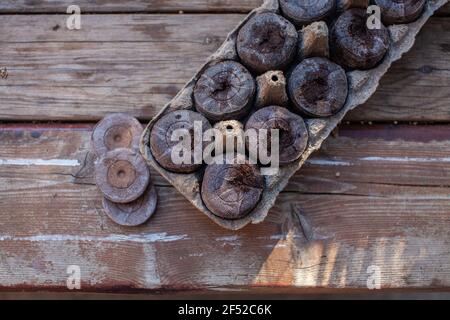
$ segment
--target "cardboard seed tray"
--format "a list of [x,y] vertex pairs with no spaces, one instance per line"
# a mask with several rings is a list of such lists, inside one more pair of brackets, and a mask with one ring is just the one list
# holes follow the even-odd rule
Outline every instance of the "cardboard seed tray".
[[195,110],[193,98],[193,90],[196,82],[208,65],[225,60],[239,60],[236,50],[236,40],[239,29],[252,17],[259,13],[268,11],[280,14],[278,0],[266,0],[262,6],[254,10],[230,33],[224,43],[208,60],[205,64],[183,88],[173,100],[169,102],[153,120],[148,124],[141,138],[140,149],[148,164],[152,166],[164,177],[196,207],[216,223],[227,229],[238,230],[251,223],[255,224],[264,221],[269,211],[274,204],[278,195],[286,186],[291,176],[300,169],[311,154],[322,146],[323,142],[344,117],[347,112],[366,102],[376,90],[382,76],[387,72],[391,65],[413,46],[416,36],[428,19],[439,8],[446,4],[448,0],[428,0],[424,11],[417,21],[404,25],[394,25],[389,27],[391,45],[387,54],[382,62],[376,68],[365,71],[358,70],[347,72],[349,84],[349,94],[345,105],[340,112],[333,116],[319,119],[305,118],[309,133],[309,140],[307,149],[298,161],[287,166],[281,167],[278,175],[265,177],[265,189],[259,204],[248,216],[239,220],[225,220],[213,214],[204,204],[201,197],[201,183],[204,170],[200,170],[192,174],[179,174],[167,171],[159,165],[153,157],[149,146],[150,134],[153,124],[164,115],[173,111],[182,109]]

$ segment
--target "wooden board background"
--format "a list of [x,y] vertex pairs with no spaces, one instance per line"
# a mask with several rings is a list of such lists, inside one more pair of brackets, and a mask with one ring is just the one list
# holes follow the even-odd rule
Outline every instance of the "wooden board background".
[[93,155],[90,151],[89,138],[94,122],[110,112],[124,111],[147,121],[174,95],[245,14],[261,1],[213,0],[183,1],[142,1],[138,0],[78,1],[82,9],[82,30],[70,31],[65,28],[67,1],[21,1],[3,0],[0,5],[0,65],[8,70],[8,77],[0,80],[0,211],[0,291],[51,290],[66,291],[67,265],[80,265],[82,273],[82,291],[135,292],[283,292],[296,293],[366,291],[371,267],[379,267],[382,288],[406,290],[421,289],[446,290],[450,288],[450,89],[450,6],[440,11],[423,30],[413,50],[392,68],[371,100],[348,115],[347,119],[301,172],[297,173],[281,196],[266,222],[235,233],[220,229],[194,208],[161,177],[152,172],[160,200],[156,214],[146,226],[131,229],[119,227],[110,222],[101,208],[101,196],[92,180]]

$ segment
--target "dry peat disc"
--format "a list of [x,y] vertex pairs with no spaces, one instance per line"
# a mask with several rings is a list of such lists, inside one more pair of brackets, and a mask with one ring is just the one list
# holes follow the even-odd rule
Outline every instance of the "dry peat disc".
[[139,121],[136,119],[126,114],[120,113],[115,113],[107,116],[96,125],[92,134],[92,140],[93,148],[97,155],[101,156],[110,151],[121,148],[131,149],[138,152],[140,139],[143,129]]
[[121,204],[115,203],[109,200],[105,196],[103,199],[103,206],[109,218],[119,225],[132,227],[144,224],[155,212],[157,204],[157,195],[155,186],[151,182],[144,194],[136,200],[129,203]]
[[117,149],[107,153],[95,164],[95,177],[96,183],[106,198],[113,202],[120,203],[129,203],[137,199],[144,194],[150,181],[150,172],[142,156],[137,152],[127,149]]

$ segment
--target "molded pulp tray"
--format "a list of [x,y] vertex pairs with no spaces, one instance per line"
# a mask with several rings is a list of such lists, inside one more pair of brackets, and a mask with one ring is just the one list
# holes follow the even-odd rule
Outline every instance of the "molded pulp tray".
[[305,119],[309,132],[309,140],[307,149],[298,161],[289,165],[280,168],[278,175],[265,177],[265,187],[260,204],[246,217],[239,220],[225,220],[214,215],[203,203],[200,192],[202,178],[204,170],[200,170],[192,174],[179,174],[170,172],[161,167],[153,157],[149,145],[151,129],[154,123],[164,115],[173,111],[183,109],[195,110],[193,99],[193,89],[197,80],[205,69],[210,63],[225,60],[239,60],[236,50],[236,40],[239,29],[255,14],[268,11],[279,13],[279,5],[278,0],[266,0],[262,6],[254,10],[232,31],[219,49],[209,58],[207,62],[184,87],[172,101],[168,103],[154,119],[149,123],[142,136],[140,149],[148,164],[152,166],[164,177],[195,206],[220,226],[232,230],[237,230],[251,223],[260,223],[265,219],[270,209],[274,204],[278,195],[285,187],[293,174],[300,169],[311,153],[319,149],[322,143],[343,118],[347,112],[364,103],[377,89],[380,79],[387,71],[393,62],[401,58],[402,54],[408,51],[413,46],[416,35],[432,14],[449,0],[429,0],[421,17],[415,22],[405,25],[394,25],[389,27],[391,39],[391,45],[386,56],[380,65],[373,69],[365,71],[351,71],[347,73],[349,84],[349,95],[346,103],[342,110],[334,116],[322,119]]

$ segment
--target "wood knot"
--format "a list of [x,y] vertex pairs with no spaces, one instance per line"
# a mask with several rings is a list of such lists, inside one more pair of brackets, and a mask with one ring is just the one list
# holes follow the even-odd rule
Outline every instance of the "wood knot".
[[8,72],[6,67],[2,67],[1,69],[0,67],[0,78],[3,79],[7,79],[8,75]]

